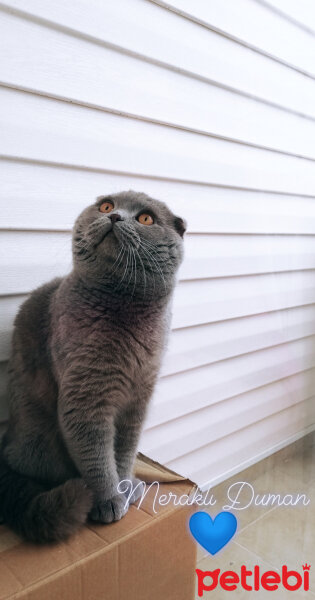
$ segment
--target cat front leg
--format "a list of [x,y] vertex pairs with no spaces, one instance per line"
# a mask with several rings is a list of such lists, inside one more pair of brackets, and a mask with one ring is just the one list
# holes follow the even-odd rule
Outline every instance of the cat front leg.
[[99,386],[92,386],[92,374],[85,373],[84,381],[82,381],[82,371],[78,380],[73,372],[67,375],[61,387],[58,404],[58,412],[60,425],[66,445],[72,459],[85,482],[92,491],[94,496],[94,502],[90,517],[94,520],[107,523],[121,519],[128,510],[128,504],[123,496],[118,493],[117,488],[119,480],[116,465],[114,448],[115,430],[114,422],[115,418],[115,405],[106,399],[106,383],[103,382],[102,391],[99,391]]
[[[141,432],[145,414],[145,404],[139,403],[127,408],[120,416],[116,423],[115,448],[115,455],[118,477],[120,482],[126,482],[120,484],[119,490],[123,491],[130,504],[135,503],[142,495],[145,486],[140,480],[133,475],[133,470],[134,462],[136,457],[138,444]],[[126,483],[130,480],[130,484]]]

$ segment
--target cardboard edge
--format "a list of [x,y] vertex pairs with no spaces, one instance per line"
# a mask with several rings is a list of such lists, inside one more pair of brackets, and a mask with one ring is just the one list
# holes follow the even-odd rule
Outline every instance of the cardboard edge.
[[189,479],[179,474],[149,457],[138,451],[137,459],[147,465],[152,471],[157,473],[161,472],[165,475],[165,479],[160,483],[169,483],[182,482],[186,482],[192,486],[198,487],[196,483]]

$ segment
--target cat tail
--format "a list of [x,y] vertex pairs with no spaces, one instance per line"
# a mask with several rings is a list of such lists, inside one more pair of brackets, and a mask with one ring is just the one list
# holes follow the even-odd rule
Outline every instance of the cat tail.
[[0,455],[0,513],[3,520],[10,528],[25,539],[33,542],[42,543],[63,540],[67,538],[83,525],[92,506],[93,500],[91,491],[87,488],[83,480],[79,478],[71,479],[56,487],[50,489],[31,479],[12,470]]

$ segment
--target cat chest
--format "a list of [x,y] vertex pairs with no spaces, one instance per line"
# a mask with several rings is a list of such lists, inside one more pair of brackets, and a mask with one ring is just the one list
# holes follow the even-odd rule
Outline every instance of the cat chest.
[[162,343],[162,333],[161,328],[146,326],[137,323],[132,325],[105,318],[91,320],[77,321],[70,327],[62,327],[62,333],[58,336],[54,336],[53,343],[54,354],[59,364],[60,360],[63,366],[67,363],[84,365],[88,369],[93,367],[103,370],[115,367],[129,371],[132,376],[138,378],[145,378],[158,369]]

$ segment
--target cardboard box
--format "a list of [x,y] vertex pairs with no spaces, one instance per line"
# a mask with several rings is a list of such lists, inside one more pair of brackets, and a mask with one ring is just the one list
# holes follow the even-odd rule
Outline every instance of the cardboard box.
[[196,545],[188,530],[188,519],[194,508],[189,506],[175,507],[173,503],[163,504],[170,491],[178,497],[193,493],[195,485],[142,455],[138,455],[136,466],[136,476],[149,483],[157,480],[161,485],[154,485],[139,508],[135,505],[130,508],[126,516],[118,522],[107,525],[90,523],[66,542],[48,546],[37,546],[24,542],[4,526],[0,525],[0,599],[49,600],[190,600],[194,599],[196,552]]

